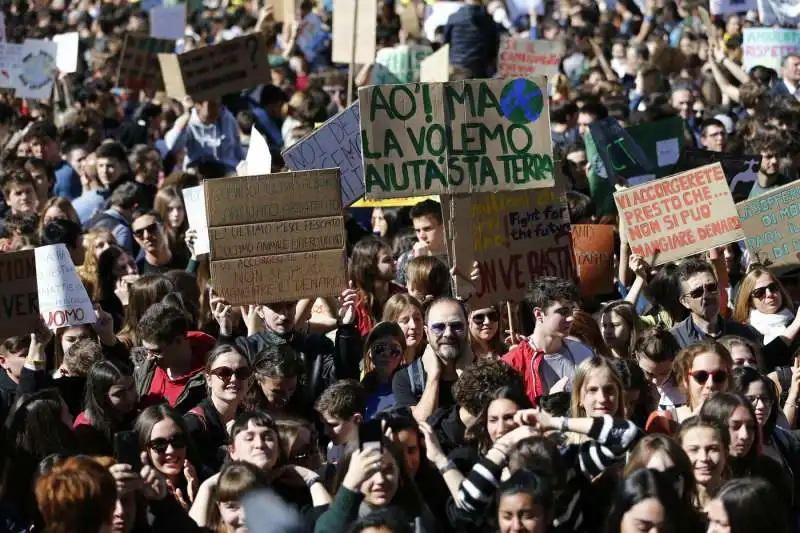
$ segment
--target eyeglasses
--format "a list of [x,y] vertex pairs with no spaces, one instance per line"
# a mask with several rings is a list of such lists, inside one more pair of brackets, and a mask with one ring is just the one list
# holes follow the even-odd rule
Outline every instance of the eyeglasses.
[[698,385],[706,385],[710,377],[714,384],[721,384],[727,381],[728,377],[728,372],[724,370],[710,371],[701,370],[699,371],[689,372],[689,374],[695,381]]
[[150,440],[147,444],[147,447],[160,454],[165,454],[170,445],[171,445],[173,449],[184,449],[187,445],[186,437],[182,434],[177,434],[170,438],[158,438]]
[[242,381],[246,380],[251,377],[252,373],[251,369],[247,367],[241,367],[234,369],[223,366],[212,369],[208,373],[211,375],[219,377],[222,381],[230,381],[234,375],[236,379]]
[[499,322],[499,315],[496,311],[491,311],[487,313],[477,313],[473,315],[471,319],[474,324],[479,325],[485,322]]
[[755,407],[759,401],[765,406],[769,406],[772,405],[772,400],[767,396],[755,396],[746,396],[746,399]]
[[444,323],[442,322],[438,323],[434,323],[429,326],[431,332],[438,337],[441,337],[446,331],[448,327],[453,333],[458,334],[462,334],[465,329],[465,324],[460,321],[453,321],[455,322]]
[[750,294],[757,299],[763,299],[766,295],[767,291],[774,295],[779,294],[780,288],[777,282],[773,282],[765,286],[754,289]]
[[146,231],[149,235],[154,235],[157,231],[159,227],[158,223],[154,223],[139,229],[133,230],[134,236],[139,239],[143,239]]
[[403,353],[401,347],[394,344],[376,343],[370,348],[373,358],[387,359],[400,357]]
[[703,286],[698,287],[689,292],[684,294],[684,296],[688,296],[694,299],[698,299],[704,295],[704,293],[715,294],[717,293],[719,288],[717,283],[710,283]]

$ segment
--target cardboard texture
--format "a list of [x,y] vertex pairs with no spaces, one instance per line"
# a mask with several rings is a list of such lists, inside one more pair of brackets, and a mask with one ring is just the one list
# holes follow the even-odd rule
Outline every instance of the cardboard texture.
[[800,266],[800,182],[794,182],[770,191],[755,198],[736,205],[745,236],[745,242],[753,261],[764,264],[779,273],[784,273]]
[[546,78],[541,77],[498,80],[474,80],[446,83],[373,86],[359,89],[359,97],[366,199],[378,199],[436,194],[457,194],[552,187],[554,183]]
[[[356,64],[367,64],[372,63],[376,56],[377,12],[377,0],[333,0],[332,45],[332,62],[348,64],[352,61]],[[352,47],[355,38],[355,49]],[[356,55],[353,60],[354,50]]]
[[614,269],[613,265],[614,253],[614,227],[606,224],[578,224],[572,226],[572,242],[577,273],[581,294],[588,296],[593,295],[607,294],[614,291]]
[[409,38],[416,39],[420,38],[422,31],[419,18],[416,11],[416,5],[412,3],[410,4],[396,6],[396,9],[400,18],[401,28],[406,31]]
[[614,198],[632,250],[646,259],[654,266],[673,261],[742,239],[744,235],[736,208],[721,165],[716,163],[636,187],[616,192]]
[[565,52],[564,43],[544,40],[533,40],[526,38],[515,38],[506,36],[502,38],[498,58],[498,70],[500,77],[511,77],[535,75],[554,76],[558,74],[560,62]]
[[787,29],[763,27],[743,29],[743,68],[747,71],[756,66],[762,66],[774,69],[780,73],[782,59],[790,54],[800,54],[800,29]]
[[282,22],[294,20],[294,13],[295,11],[294,6],[296,0],[267,0],[266,4],[273,7],[273,15],[275,22]]
[[35,255],[38,299],[40,313],[45,325],[50,329],[54,330],[61,327],[95,323],[96,319],[93,303],[89,298],[85,287],[78,274],[68,250],[64,244],[56,244],[37,247],[34,251]]
[[158,59],[158,54],[174,52],[175,42],[171,40],[153,38],[142,34],[132,34],[128,33],[125,37],[118,68],[116,86],[136,90],[154,90],[159,91],[165,89]]
[[234,305],[291,301],[314,296],[337,296],[346,284],[345,236],[338,168],[312,171],[291,172],[268,175],[234,177],[221,180],[208,180],[203,182],[211,250],[211,273],[214,290]]
[[263,34],[250,34],[238,38],[199,48],[179,55],[171,54],[159,54],[158,58],[167,94],[172,98],[181,99],[188,95],[196,101],[216,98],[226,94],[243,90],[270,81],[270,69]]
[[682,151],[679,163],[679,171],[689,170],[717,162],[721,164],[733,196],[734,201],[738,202],[746,200],[755,181],[760,167],[762,156],[710,151],[706,150],[686,149]]
[[0,343],[9,337],[28,334],[35,331],[39,322],[39,315],[36,268],[34,249],[16,252],[0,253],[0,299],[2,303],[0,310]]
[[449,61],[449,44],[447,44],[420,62],[420,82],[425,83],[432,83],[439,82],[444,83],[449,81],[450,64]]
[[288,168],[296,171],[338,167],[340,172],[342,205],[347,208],[364,195],[363,164],[361,153],[361,139],[359,105],[357,101],[346,109],[329,120],[302,140],[284,151],[282,155]]
[[513,192],[483,193],[442,197],[443,214],[448,222],[445,226],[449,252],[457,265],[470,265],[477,260],[481,274],[481,282],[470,299],[470,306],[475,308],[505,300],[521,301],[528,283],[540,276],[574,277],[573,256],[569,237],[570,223],[564,195],[554,188]]

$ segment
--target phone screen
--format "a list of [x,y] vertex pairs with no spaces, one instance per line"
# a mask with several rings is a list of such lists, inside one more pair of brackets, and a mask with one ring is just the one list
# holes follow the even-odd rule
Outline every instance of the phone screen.
[[359,426],[359,446],[362,450],[369,447],[377,447],[382,449],[382,436],[381,420],[375,419],[364,423]]

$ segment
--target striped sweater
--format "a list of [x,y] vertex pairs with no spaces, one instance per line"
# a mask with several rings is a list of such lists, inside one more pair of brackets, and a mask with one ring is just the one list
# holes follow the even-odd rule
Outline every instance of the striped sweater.
[[[630,421],[605,415],[595,418],[588,436],[592,440],[578,444],[569,444],[561,448],[561,457],[567,472],[565,487],[557,496],[553,511],[552,533],[582,533],[587,531],[584,524],[583,503],[582,498],[592,480],[625,456],[644,433]],[[458,502],[447,509],[452,525],[474,531],[475,526],[493,515],[493,507],[503,468],[484,457],[473,468],[460,486]]]

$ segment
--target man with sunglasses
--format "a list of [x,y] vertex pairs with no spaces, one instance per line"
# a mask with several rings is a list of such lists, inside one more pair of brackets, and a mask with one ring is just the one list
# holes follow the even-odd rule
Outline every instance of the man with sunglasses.
[[411,407],[415,418],[419,421],[425,421],[439,408],[456,405],[451,388],[458,378],[457,368],[462,368],[472,362],[472,354],[467,341],[467,317],[462,303],[456,299],[445,297],[436,300],[428,307],[425,330],[428,345],[422,358],[415,361],[405,369],[396,372],[392,381],[392,388],[398,406]]
[[[700,259],[690,259],[680,264],[676,272],[680,293],[680,303],[691,313],[688,317],[674,326],[670,331],[682,349],[707,340],[715,340],[725,335],[734,335],[744,338],[763,346],[763,336],[751,326],[723,318],[720,314],[720,289],[713,266],[707,262]],[[779,338],[764,346],[762,353],[766,362],[770,368],[784,364],[789,364],[790,359],[784,343]]]
[[172,251],[160,215],[154,211],[150,211],[135,217],[131,225],[131,229],[134,237],[143,252],[141,258],[137,260],[137,267],[140,274],[161,274],[173,269],[182,270],[186,269],[189,259],[188,253],[182,247]]

